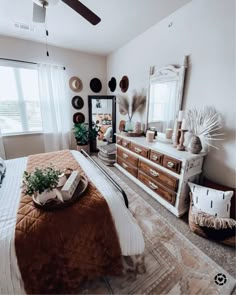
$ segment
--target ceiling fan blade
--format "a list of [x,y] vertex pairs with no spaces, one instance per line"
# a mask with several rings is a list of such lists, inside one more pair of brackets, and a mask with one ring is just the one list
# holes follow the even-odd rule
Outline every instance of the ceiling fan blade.
[[99,17],[78,0],[62,0],[63,2],[69,6],[78,13],[82,16],[93,25],[97,25],[101,20]]
[[42,23],[46,22],[45,21],[46,13],[46,8],[44,7],[42,7],[34,3],[33,4],[33,22]]

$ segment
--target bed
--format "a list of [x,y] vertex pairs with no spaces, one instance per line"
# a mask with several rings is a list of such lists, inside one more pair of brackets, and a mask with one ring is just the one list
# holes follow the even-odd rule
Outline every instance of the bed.
[[[78,211],[82,217],[89,220],[86,224],[91,232],[93,226],[100,229],[95,231],[95,235],[86,239],[82,239],[80,227],[70,233],[71,224],[80,220],[74,214],[65,219],[61,219],[65,211],[51,213],[41,212],[32,206],[32,201],[28,199],[29,203],[27,209],[32,208],[34,222],[28,224],[29,220],[24,223],[24,227],[28,228],[26,234],[19,225],[23,197],[21,193],[21,184],[23,171],[27,169],[31,158],[20,158],[6,161],[6,174],[0,190],[0,294],[49,293],[76,293],[78,286],[83,280],[105,275],[118,275],[122,273],[120,265],[123,256],[129,256],[142,254],[145,246],[142,231],[127,208],[121,193],[100,171],[94,164],[77,151],[65,151],[66,153],[60,155],[64,161],[63,165],[67,165],[64,154],[68,154],[81,167],[88,178],[91,186],[101,194],[111,215],[111,219],[106,219],[101,216],[94,222],[86,216],[86,205],[83,210]],[[59,223],[58,227],[60,231],[53,233],[49,231],[56,219]],[[39,227],[44,230],[45,238],[36,240]],[[96,251],[90,252],[91,244],[93,249],[102,249],[102,254],[106,257],[92,257],[100,254]],[[80,206],[79,202],[67,209],[70,214],[76,207]],[[41,265],[40,261],[50,258],[48,265]],[[113,233],[107,232],[113,225],[115,230],[115,235],[111,238]],[[99,216],[100,209],[99,205],[94,212],[94,216]],[[46,243],[55,241],[54,234],[58,240],[47,248]],[[81,261],[85,264],[86,272],[82,273]],[[75,253],[75,245],[82,248]],[[29,227],[34,229],[33,233],[29,235]],[[81,228],[88,233],[82,223]],[[118,244],[114,243],[117,234]],[[52,153],[46,157],[57,156]],[[41,216],[39,224],[37,216]],[[23,265],[26,259],[28,264]],[[78,246],[78,241],[83,244]],[[20,248],[21,243],[25,248]],[[66,236],[66,248],[64,240]],[[89,198],[91,204],[93,199]],[[87,251],[85,256],[83,250]],[[40,161],[36,161],[40,166]],[[90,265],[92,260],[94,265]]]

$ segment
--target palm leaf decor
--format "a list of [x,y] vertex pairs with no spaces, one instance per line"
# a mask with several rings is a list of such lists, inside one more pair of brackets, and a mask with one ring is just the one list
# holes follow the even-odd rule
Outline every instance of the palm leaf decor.
[[223,120],[221,115],[216,111],[214,107],[210,107],[208,106],[200,110],[195,109],[189,110],[188,111],[186,115],[186,119],[189,127],[188,129],[192,134],[197,136],[209,146],[210,146],[217,149],[219,148],[217,147],[211,143],[212,141],[223,140],[222,136],[225,134],[220,132],[220,131],[223,127]]

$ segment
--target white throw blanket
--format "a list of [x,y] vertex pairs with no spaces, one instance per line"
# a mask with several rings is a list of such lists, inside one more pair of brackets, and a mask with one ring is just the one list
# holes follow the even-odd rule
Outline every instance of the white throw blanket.
[[[23,171],[26,170],[27,158],[20,158],[18,159],[6,161],[7,170],[6,175],[1,188],[0,189],[0,294],[20,294],[25,293],[18,266],[15,251],[14,239],[15,233],[15,228],[17,212],[21,193],[21,184]],[[145,245],[141,229],[137,224],[131,213],[126,209],[122,195],[106,178],[94,165],[77,151],[72,151],[72,153],[87,175],[103,195],[107,202],[114,220],[121,248],[122,255],[134,255],[143,253]]]

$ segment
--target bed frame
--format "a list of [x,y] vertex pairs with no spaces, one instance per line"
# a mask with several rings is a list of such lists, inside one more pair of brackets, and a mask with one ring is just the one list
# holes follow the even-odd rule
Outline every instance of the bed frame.
[[119,186],[115,180],[102,168],[94,159],[89,156],[85,150],[81,149],[81,153],[88,158],[110,181],[121,193],[124,199],[125,204],[127,208],[129,208],[129,204],[127,196],[123,189]]

